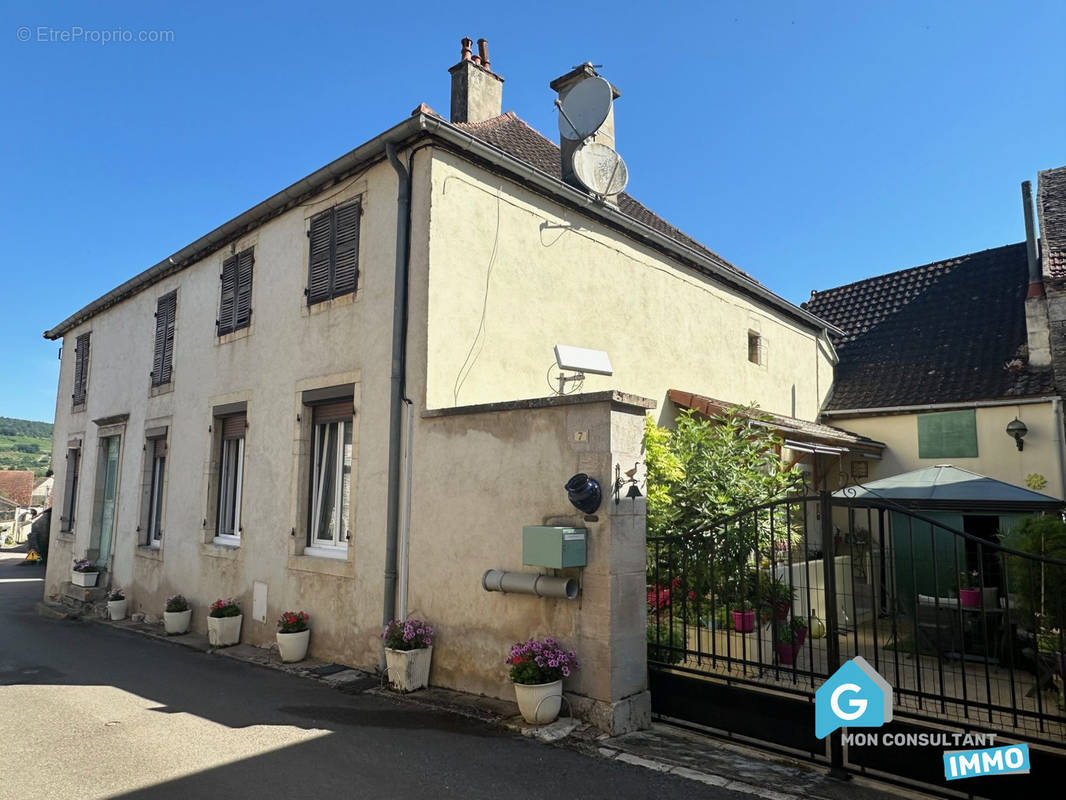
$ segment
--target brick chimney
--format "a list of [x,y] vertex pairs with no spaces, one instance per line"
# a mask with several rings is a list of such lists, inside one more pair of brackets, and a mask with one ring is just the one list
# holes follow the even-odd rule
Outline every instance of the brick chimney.
[[[550,82],[550,88],[557,92],[559,102],[563,101],[569,92],[582,80],[592,77],[599,77],[591,63],[587,62]],[[582,142],[560,136],[562,178],[565,182],[583,191],[587,191],[574,175],[572,163],[573,153]],[[590,140],[602,143],[615,149],[614,111],[612,107],[601,127]],[[613,99],[620,97],[620,92],[611,84]]]
[[502,90],[503,78],[491,71],[487,41],[483,38],[478,40],[478,55],[473,55],[471,51],[472,40],[464,37],[461,41],[461,60],[449,70],[451,77],[451,96],[450,119],[451,123],[473,123],[480,122],[499,116],[502,112]]

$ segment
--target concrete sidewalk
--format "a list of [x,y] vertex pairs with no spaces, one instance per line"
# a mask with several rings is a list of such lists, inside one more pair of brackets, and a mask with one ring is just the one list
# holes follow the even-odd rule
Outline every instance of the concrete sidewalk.
[[[380,676],[343,666],[309,659],[293,664],[282,663],[275,648],[262,648],[244,644],[222,648],[212,648],[203,634],[165,635],[162,625],[127,619],[117,622],[85,616],[98,623],[133,634],[154,638],[162,643],[194,649],[208,654],[237,660],[327,684],[337,690],[349,694],[368,693],[385,697],[397,703],[455,714],[514,731],[559,746],[767,800],[791,800],[795,798],[821,798],[831,800],[926,796],[912,790],[905,790],[863,778],[842,781],[829,777],[825,768],[657,722],[650,730],[611,737],[578,720],[566,717],[546,726],[531,726],[523,721],[514,702],[466,694],[435,687],[404,695],[387,689]],[[42,616],[63,618],[71,615],[68,608],[39,602],[37,609]]]

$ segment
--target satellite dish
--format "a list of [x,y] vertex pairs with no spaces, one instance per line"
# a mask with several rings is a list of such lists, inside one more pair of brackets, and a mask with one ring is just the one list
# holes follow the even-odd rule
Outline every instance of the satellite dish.
[[592,142],[579,146],[572,155],[574,175],[592,193],[603,196],[615,195],[623,191],[628,181],[628,172],[625,164],[621,157],[613,148],[599,142]]
[[583,140],[593,135],[605,121],[610,111],[613,98],[612,88],[609,82],[599,76],[587,78],[575,85],[562,101],[555,101],[561,110],[559,122],[561,135],[565,138],[573,140]]
[[608,354],[603,351],[568,345],[556,344],[554,348],[557,366],[561,369],[611,376],[613,372]]

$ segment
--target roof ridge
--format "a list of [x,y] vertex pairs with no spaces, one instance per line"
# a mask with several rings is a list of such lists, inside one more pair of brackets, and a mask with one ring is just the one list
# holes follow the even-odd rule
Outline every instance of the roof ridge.
[[1025,241],[989,248],[931,262],[876,275],[826,289],[820,290],[812,290],[811,298],[800,305],[806,307],[810,300],[816,297],[821,297],[836,292],[881,280],[886,280],[903,275],[907,273],[947,265],[967,259],[996,251],[1025,246]]

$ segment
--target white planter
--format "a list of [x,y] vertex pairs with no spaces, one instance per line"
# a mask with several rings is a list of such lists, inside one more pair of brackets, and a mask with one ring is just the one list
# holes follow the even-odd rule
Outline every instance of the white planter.
[[280,632],[276,633],[280,657],[283,662],[297,662],[303,660],[306,656],[309,644],[310,628],[304,631],[287,633]]
[[72,584],[84,587],[95,587],[99,576],[99,572],[81,572],[72,570]]
[[562,680],[543,684],[531,685],[514,683],[519,709],[524,719],[530,724],[545,724],[553,722],[558,716],[561,707],[562,693]]
[[405,651],[386,648],[385,653],[389,682],[391,687],[402,692],[410,692],[426,687],[428,683],[433,647],[428,647]]
[[127,614],[127,604],[128,602],[126,598],[119,600],[112,600],[108,601],[108,611],[110,620],[115,621],[121,620],[125,618]]
[[184,611],[176,612],[165,611],[163,616],[164,618],[164,625],[166,634],[171,635],[183,634],[187,632],[191,621],[192,609],[190,608]]
[[211,646],[219,647],[237,644],[240,640],[240,631],[243,615],[238,615],[233,617],[208,617],[208,641]]

